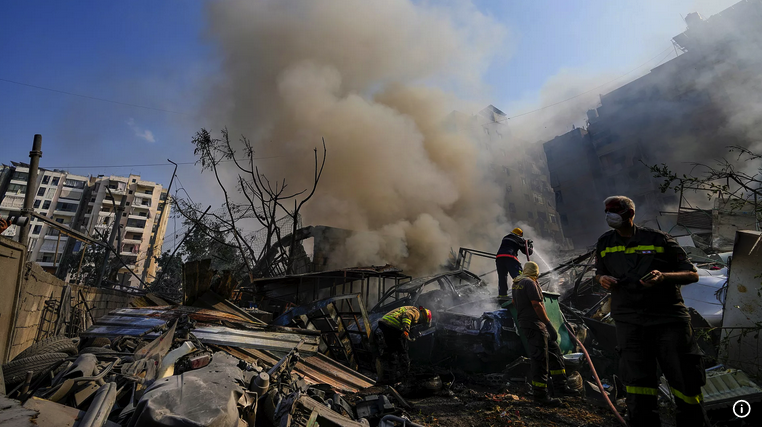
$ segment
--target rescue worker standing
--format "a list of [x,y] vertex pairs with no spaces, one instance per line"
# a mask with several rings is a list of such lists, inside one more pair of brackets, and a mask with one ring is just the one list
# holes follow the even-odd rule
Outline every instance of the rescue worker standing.
[[676,423],[678,427],[704,425],[701,387],[705,382],[702,354],[695,341],[689,315],[680,292],[680,286],[696,282],[699,275],[684,251],[670,235],[660,231],[634,225],[635,206],[632,200],[623,196],[612,196],[604,201],[607,224],[613,229],[599,237],[596,249],[596,280],[604,288],[611,291],[611,315],[615,321],[620,362],[619,370],[626,387],[629,422],[632,426],[660,426],[657,402],[658,389],[657,362],[668,381],[677,406]]
[[432,316],[431,311],[422,307],[404,306],[395,309],[387,313],[379,322],[378,326],[382,333],[390,356],[396,354],[399,356],[402,367],[402,374],[406,375],[409,370],[410,364],[410,360],[408,354],[408,342],[412,340],[410,337],[410,332],[411,326],[420,323],[430,323]]
[[558,334],[548,317],[543,301],[542,291],[537,281],[539,274],[539,268],[537,264],[530,261],[525,264],[522,274],[514,278],[512,289],[513,303],[517,311],[517,320],[522,334],[526,337],[531,364],[531,380],[535,402],[548,406],[560,406],[561,400],[548,396],[548,374],[552,375],[554,395],[558,396],[579,394],[568,387],[564,362],[557,342]]
[[520,228],[515,228],[512,232],[503,238],[499,249],[496,255],[496,265],[499,281],[498,298],[503,298],[508,296],[508,284],[507,275],[510,274],[514,279],[521,274],[521,262],[518,258],[519,252],[521,252],[528,256],[533,254],[533,241],[523,239],[523,230]]

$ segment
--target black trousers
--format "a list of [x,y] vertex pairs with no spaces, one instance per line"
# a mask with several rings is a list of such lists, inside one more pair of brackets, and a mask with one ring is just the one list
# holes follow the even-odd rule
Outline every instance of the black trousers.
[[704,426],[702,403],[703,399],[701,388],[705,383],[706,378],[702,360],[702,353],[694,339],[692,327],[688,321],[679,321],[674,323],[651,326],[643,326],[620,322],[616,324],[617,339],[620,355],[620,373],[627,390],[627,404],[631,426],[660,426],[657,403],[658,391],[657,362],[668,381],[677,406],[676,423],[677,427],[690,426]]
[[495,259],[499,282],[499,288],[498,292],[499,296],[505,296],[509,295],[508,290],[509,289],[508,284],[507,275],[510,274],[512,278],[516,278],[522,272],[522,267],[520,262],[510,257],[500,257]]
[[378,327],[382,331],[387,348],[388,356],[387,356],[390,361],[394,354],[398,355],[400,361],[402,374],[406,374],[409,370],[410,366],[410,361],[408,353],[408,340],[404,338],[403,331],[388,325],[382,322],[379,322]]
[[549,373],[552,378],[554,390],[559,390],[565,386],[567,379],[564,362],[560,349],[556,341],[549,341],[549,336],[547,331],[538,329],[521,327],[521,331],[525,336],[527,341],[531,366],[531,383],[533,387],[533,393],[535,397],[542,397],[548,394],[548,382]]

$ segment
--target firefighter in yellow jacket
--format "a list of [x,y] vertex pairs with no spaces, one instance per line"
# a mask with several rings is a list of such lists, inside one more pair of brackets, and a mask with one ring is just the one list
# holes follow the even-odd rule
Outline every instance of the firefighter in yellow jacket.
[[410,329],[412,325],[420,323],[430,323],[432,316],[431,311],[422,307],[404,306],[395,309],[387,313],[379,322],[379,328],[383,334],[389,355],[398,354],[401,364],[401,368],[403,375],[409,371],[410,363],[408,352],[408,342],[411,341],[410,334]]

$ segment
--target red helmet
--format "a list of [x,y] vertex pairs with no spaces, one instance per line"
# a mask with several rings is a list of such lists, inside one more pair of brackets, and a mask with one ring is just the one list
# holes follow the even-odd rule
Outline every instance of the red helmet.
[[426,320],[427,323],[431,323],[432,319],[432,314],[430,310],[426,309],[422,306],[419,306],[418,308],[422,316],[425,316]]

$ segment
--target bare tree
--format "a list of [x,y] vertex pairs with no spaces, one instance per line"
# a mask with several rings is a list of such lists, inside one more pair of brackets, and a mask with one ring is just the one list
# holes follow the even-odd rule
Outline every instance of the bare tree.
[[[316,147],[314,151],[314,173],[311,187],[295,192],[287,192],[288,185],[285,179],[272,181],[255,165],[254,148],[250,140],[242,136],[239,141],[242,148],[239,153],[232,145],[227,128],[221,131],[222,138],[215,138],[207,129],[202,129],[193,137],[194,152],[203,171],[209,171],[213,173],[224,198],[222,209],[208,214],[204,221],[198,221],[201,212],[197,206],[187,201],[175,201],[176,210],[187,220],[199,224],[199,230],[215,242],[235,248],[250,279],[293,273],[298,251],[298,241],[295,237],[300,227],[300,210],[314,195],[324,169],[327,151],[324,139],[322,141],[323,151],[321,160]],[[237,171],[235,188],[231,190],[220,175],[220,166],[223,162],[235,164]],[[252,225],[261,227],[258,233],[245,233],[244,228]]]
[[[737,154],[735,160],[723,159],[718,160],[714,166],[696,163],[688,174],[680,175],[671,170],[669,166],[665,164],[648,166],[655,178],[660,178],[664,180],[660,185],[660,191],[665,192],[671,189],[677,192],[691,190],[705,193],[709,200],[716,198],[725,203],[733,210],[752,205],[758,222],[760,211],[758,202],[762,201],[762,178],[760,174],[761,170],[749,171],[749,162],[762,161],[762,156],[746,148],[738,146],[729,146],[729,152]],[[746,168],[739,168],[739,165],[746,165]]]

